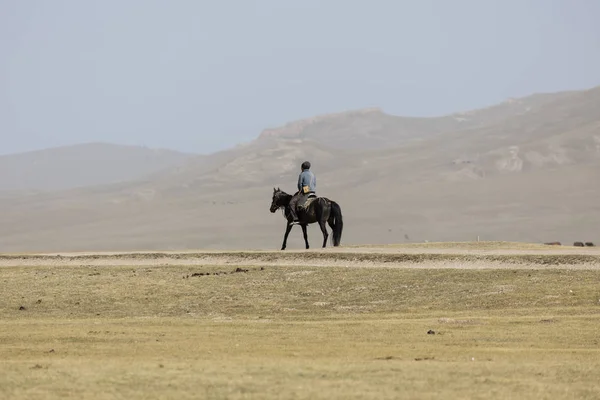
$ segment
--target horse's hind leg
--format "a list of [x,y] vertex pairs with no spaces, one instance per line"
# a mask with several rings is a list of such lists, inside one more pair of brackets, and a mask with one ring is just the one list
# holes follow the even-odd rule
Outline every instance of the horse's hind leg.
[[329,212],[324,212],[326,211],[321,200],[317,200],[318,203],[315,209],[316,218],[323,234],[323,243],[322,247],[325,248],[329,234],[328,234],[326,226],[327,221],[329,218]]
[[319,220],[319,225],[323,234],[323,243],[322,247],[325,248],[329,234],[328,234],[325,221]]

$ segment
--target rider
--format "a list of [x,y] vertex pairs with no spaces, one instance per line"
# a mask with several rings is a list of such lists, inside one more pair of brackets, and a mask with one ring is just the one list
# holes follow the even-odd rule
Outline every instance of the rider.
[[298,224],[298,218],[296,212],[296,207],[298,203],[303,204],[308,195],[315,194],[316,186],[316,178],[313,172],[310,171],[311,165],[309,161],[304,161],[301,166],[302,171],[299,176],[298,181],[298,192],[294,195],[290,201],[289,205],[293,220],[289,225]]

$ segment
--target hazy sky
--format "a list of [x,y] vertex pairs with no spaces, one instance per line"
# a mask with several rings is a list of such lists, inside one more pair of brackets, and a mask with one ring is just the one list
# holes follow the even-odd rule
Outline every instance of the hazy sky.
[[378,105],[392,115],[431,116],[485,106],[513,97],[539,92],[588,88],[600,84],[600,2],[596,0],[295,0],[100,0],[0,0],[0,154],[91,141],[146,145],[207,153],[255,138],[262,129],[312,115]]

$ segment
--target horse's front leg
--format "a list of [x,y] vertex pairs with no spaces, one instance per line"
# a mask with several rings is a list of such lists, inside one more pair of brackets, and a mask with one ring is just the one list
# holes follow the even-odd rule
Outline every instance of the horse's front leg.
[[288,237],[289,234],[293,226],[291,225],[289,225],[289,221],[287,222],[286,223],[286,230],[284,236],[283,244],[282,245],[281,250],[285,250]]
[[305,242],[306,249],[309,249],[309,244],[307,234],[307,228],[306,224],[301,224],[303,235]]

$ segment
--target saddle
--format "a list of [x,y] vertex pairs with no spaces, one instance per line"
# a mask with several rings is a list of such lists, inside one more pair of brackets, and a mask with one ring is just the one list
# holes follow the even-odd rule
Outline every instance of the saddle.
[[315,193],[309,193],[306,199],[303,204],[299,204],[298,207],[298,208],[303,210],[307,210],[310,205],[313,201],[317,199],[317,197]]

